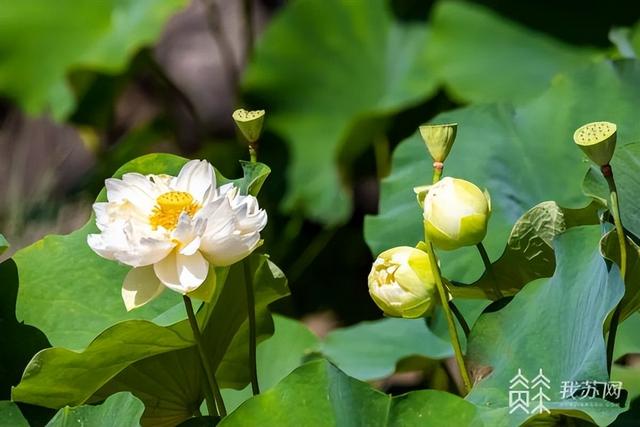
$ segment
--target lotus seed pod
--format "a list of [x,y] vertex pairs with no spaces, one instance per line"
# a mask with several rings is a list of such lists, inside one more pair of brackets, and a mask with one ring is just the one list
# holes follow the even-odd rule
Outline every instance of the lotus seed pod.
[[491,205],[489,196],[474,184],[465,180],[446,177],[430,187],[423,204],[423,215],[426,238],[436,247],[443,250],[451,250],[466,246],[476,245],[484,239],[487,231],[487,226],[491,211]]
[[380,254],[374,262],[368,278],[369,293],[374,301],[385,314],[392,317],[417,318],[429,314],[435,305],[436,299],[436,285],[428,255],[419,249],[404,246],[390,249]]
[[450,123],[452,124],[424,125],[419,127],[420,134],[434,162],[444,162],[448,155],[455,140],[457,129],[457,123]]
[[260,137],[263,125],[265,113],[265,110],[248,111],[244,109],[237,109],[232,115],[233,118],[237,126],[248,142],[253,143],[257,141]]
[[608,165],[612,157],[616,147],[617,127],[613,122],[594,122],[586,124],[577,129],[573,136],[575,142],[589,158],[595,163],[600,166]]

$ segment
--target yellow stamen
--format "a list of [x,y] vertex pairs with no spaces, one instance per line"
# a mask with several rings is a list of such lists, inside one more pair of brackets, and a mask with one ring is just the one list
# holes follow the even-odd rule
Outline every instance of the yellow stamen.
[[172,230],[176,228],[180,216],[184,211],[192,218],[201,207],[198,203],[194,202],[192,195],[186,192],[172,191],[160,195],[156,200],[157,205],[153,209],[152,213],[149,218],[151,226],[155,230],[160,226],[168,230]]

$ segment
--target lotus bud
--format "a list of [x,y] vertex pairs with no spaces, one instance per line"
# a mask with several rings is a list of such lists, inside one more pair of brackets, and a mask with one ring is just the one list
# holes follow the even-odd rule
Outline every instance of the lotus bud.
[[240,131],[249,143],[255,143],[260,137],[263,125],[265,113],[265,110],[248,111],[244,109],[239,109],[233,112],[232,116],[236,124]]
[[418,318],[429,314],[433,308],[437,297],[435,281],[429,260],[428,255],[419,249],[404,246],[390,249],[380,254],[374,262],[368,278],[369,293],[374,301],[385,314],[392,317]]
[[423,213],[426,238],[435,246],[443,250],[451,250],[466,246],[476,245],[482,241],[486,234],[488,221],[491,213],[491,207],[489,195],[472,183],[465,180],[446,177],[430,187],[423,204]]
[[457,123],[450,123],[452,124],[430,125],[424,125],[419,127],[420,134],[433,160],[440,163],[444,162],[448,155],[455,140],[457,129]]
[[594,122],[586,124],[577,129],[573,136],[575,142],[578,146],[593,162],[602,167],[609,164],[615,150],[617,133],[617,126],[612,122]]

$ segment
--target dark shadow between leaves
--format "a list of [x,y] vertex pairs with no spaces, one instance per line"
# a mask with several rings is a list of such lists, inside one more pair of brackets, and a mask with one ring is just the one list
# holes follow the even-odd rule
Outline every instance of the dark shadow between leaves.
[[10,399],[11,387],[18,383],[27,364],[34,354],[44,348],[51,347],[45,335],[39,329],[22,323],[17,320],[15,314],[15,307],[18,289],[18,274],[15,262],[10,259],[0,264],[0,349],[4,349],[0,353],[0,400]]

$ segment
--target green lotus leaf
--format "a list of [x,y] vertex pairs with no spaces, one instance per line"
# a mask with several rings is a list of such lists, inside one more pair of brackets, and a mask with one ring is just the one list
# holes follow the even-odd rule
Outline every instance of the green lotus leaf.
[[528,284],[501,310],[484,313],[473,327],[468,344],[467,360],[474,380],[474,386],[467,400],[483,407],[489,407],[494,415],[502,417],[508,425],[520,425],[535,416],[520,409],[509,408],[511,380],[518,375],[518,369],[531,382],[542,372],[549,386],[542,391],[549,398],[542,403],[550,412],[548,421],[561,422],[561,418],[567,416],[580,418],[604,426],[609,425],[624,409],[614,403],[595,398],[578,402],[573,398],[562,393],[562,382],[608,381],[603,330],[605,321],[623,295],[624,289],[619,270],[615,265],[609,270],[599,251],[600,226],[584,226],[570,229],[555,239],[556,271],[550,279],[539,279]]
[[[286,210],[301,209],[308,218],[330,225],[345,222],[351,210],[348,167],[373,140],[385,132],[392,116],[432,97],[439,84],[443,84],[456,98],[464,102],[520,101],[534,97],[545,88],[557,73],[576,69],[591,62],[595,54],[593,50],[571,47],[506,20],[488,9],[469,3],[443,1],[435,5],[430,26],[419,22],[402,22],[393,17],[388,1],[347,2],[339,0],[291,2],[269,25],[244,76],[242,87],[248,101],[257,107],[268,106],[269,117],[264,126],[281,136],[289,147],[291,165],[288,171],[288,188],[284,203]],[[427,155],[423,145],[419,156]]]
[[[632,240],[627,237],[627,269],[625,279],[625,294],[621,302],[622,309],[620,315],[622,321],[640,309],[640,247]],[[620,249],[619,242],[616,230],[611,230],[601,239],[601,251],[604,256],[620,265]]]
[[[446,339],[441,338],[426,328],[423,320],[414,320],[390,318],[360,323],[349,327],[333,330],[322,339],[317,337],[302,322],[274,315],[275,332],[273,337],[260,344],[257,349],[258,375],[262,392],[269,390],[296,368],[311,358],[323,355],[348,375],[362,381],[378,380],[406,369],[412,370],[421,369],[431,362],[452,357],[453,353],[450,345]],[[236,407],[253,395],[248,387],[239,391],[227,389],[224,394],[228,409]]]
[[451,420],[455,420],[456,426],[464,427],[479,424],[474,424],[478,411],[475,406],[457,396],[442,391],[430,390],[417,391],[399,396],[393,397],[372,388],[367,384],[351,378],[323,358],[306,364],[298,368],[272,389],[247,401],[220,423],[220,427],[240,426],[244,427],[259,426],[265,427],[274,426],[282,427],[307,425],[320,427],[355,425],[367,426],[380,425],[381,420],[387,420],[381,425],[410,427],[424,426],[443,427],[451,425]]
[[481,278],[470,285],[456,283],[449,288],[454,297],[497,299],[495,288],[499,289],[502,296],[510,296],[515,294],[526,284],[538,278],[551,276],[556,268],[553,245],[553,239],[568,229],[576,226],[598,224],[598,206],[595,202],[581,209],[569,209],[560,207],[557,203],[549,201],[538,204],[528,211],[515,223],[507,241],[503,254],[492,264],[491,271],[485,271]]
[[95,406],[85,405],[77,407],[67,407],[60,409],[46,427],[81,427],[85,426],[100,427],[108,427],[113,426],[117,423],[123,426],[140,426],[140,422],[141,416],[144,410],[144,406],[142,402],[130,393],[118,393],[106,399],[102,404]]
[[[430,18],[431,35],[428,56],[430,64],[451,95],[460,101],[477,103],[494,102],[520,102],[537,97],[541,91],[545,90],[554,76],[560,72],[567,72],[583,67],[602,54],[595,50],[570,46],[541,33],[535,32],[512,21],[507,20],[489,9],[477,4],[461,1],[440,1],[435,5]],[[491,54],[486,54],[489,47]]]
[[[37,353],[26,368],[21,381],[12,391],[13,400],[54,408],[99,401],[119,391],[129,391],[145,403],[143,422],[158,426],[173,426],[197,414],[204,397],[201,381],[204,377],[188,322],[184,319],[164,327],[147,320],[128,320],[116,324],[102,332],[82,353],[62,348],[52,348]],[[213,300],[198,312],[208,359],[222,387],[243,388],[249,381],[248,352],[248,328],[243,264],[239,263],[231,267],[226,280],[221,280]],[[283,273],[263,255],[253,254],[249,259],[255,295],[258,339],[262,341],[273,333],[273,325],[267,305],[289,294]]]
[[56,119],[63,119],[73,111],[75,104],[74,96],[67,80],[68,74],[74,71],[87,70],[116,74],[123,71],[129,60],[138,49],[153,42],[159,35],[168,18],[188,3],[184,0],[110,0],[97,2],[89,0],[58,0],[54,2],[44,2],[37,0],[24,0],[5,4],[0,19],[0,49],[3,53],[3,60],[0,66],[0,93],[13,99],[27,112],[34,115],[50,112]]
[[29,423],[24,417],[17,404],[13,402],[9,401],[0,401],[0,427],[30,427]]
[[[637,196],[640,191],[640,181],[638,177],[638,164],[640,164],[640,142],[636,142],[617,147],[611,163],[617,188],[622,222],[625,228],[636,236],[640,237],[640,201]],[[583,187],[585,193],[606,207],[609,203],[609,192],[607,184],[599,169],[594,166],[589,169],[584,178]],[[628,126],[624,128],[620,127],[620,132],[626,131],[627,138],[640,139],[640,129]]]

